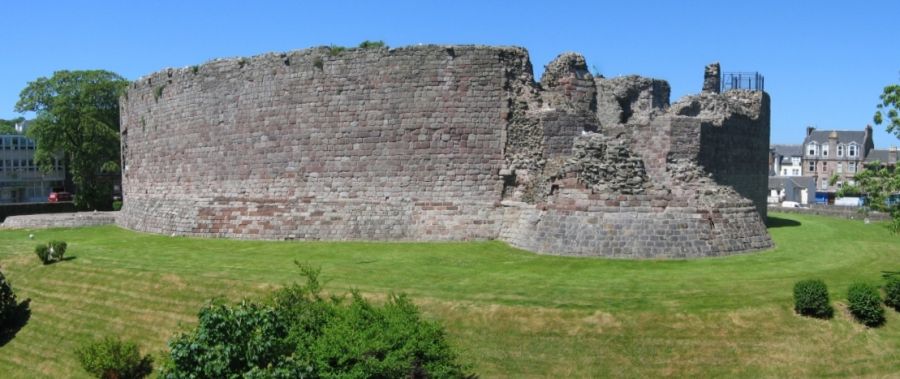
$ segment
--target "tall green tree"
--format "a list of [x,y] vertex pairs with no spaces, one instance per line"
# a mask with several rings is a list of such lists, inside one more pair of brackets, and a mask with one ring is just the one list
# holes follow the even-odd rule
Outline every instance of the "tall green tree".
[[878,126],[887,121],[888,123],[886,127],[887,132],[891,133],[900,138],[900,113],[897,112],[900,111],[900,84],[891,84],[883,88],[883,93],[879,96],[880,100],[874,117],[874,121]]
[[45,171],[52,167],[53,156],[64,153],[68,170],[76,187],[75,204],[84,209],[105,209],[111,206],[111,183],[99,179],[102,172],[117,172],[120,158],[119,129],[119,97],[127,85],[127,81],[117,74],[102,70],[82,71],[57,71],[50,78],[42,77],[28,84],[22,91],[14,110],[20,112],[32,111],[36,113],[36,117],[27,130],[27,135],[37,141],[36,160]]
[[0,134],[15,134],[15,124],[25,121],[24,117],[19,117],[17,118],[8,120],[4,119],[0,119]]
[[859,192],[865,193],[867,198],[868,207],[873,210],[889,213],[892,217],[892,221],[889,226],[892,232],[896,233],[900,233],[900,204],[888,201],[892,194],[900,193],[900,170],[895,169],[891,169],[886,166],[882,166],[879,162],[874,162],[867,165],[866,169],[859,172],[854,177]]

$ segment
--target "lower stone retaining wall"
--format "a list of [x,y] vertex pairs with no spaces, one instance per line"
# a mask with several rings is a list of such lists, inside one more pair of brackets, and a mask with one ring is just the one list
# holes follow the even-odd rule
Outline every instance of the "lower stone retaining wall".
[[80,212],[78,213],[62,213],[12,216],[8,217],[0,226],[0,228],[8,229],[13,228],[20,229],[24,229],[68,227],[76,227],[91,226],[115,224],[118,212]]
[[860,208],[852,207],[816,205],[809,208],[791,208],[776,206],[768,206],[770,212],[777,212],[797,214],[810,214],[823,216],[836,217],[848,219],[861,220],[867,218],[871,221],[886,221],[890,219],[890,215],[878,212],[869,212],[867,216],[865,213],[860,212]]
[[0,224],[9,216],[38,214],[53,213],[60,213],[75,212],[75,208],[73,202],[61,202],[57,203],[28,203],[6,204],[0,204]]
[[501,238],[515,246],[540,253],[558,255],[602,256],[616,258],[688,258],[718,256],[740,251],[751,251],[769,248],[772,244],[753,205],[706,210],[688,207],[668,207],[663,210],[626,207],[613,211],[543,209],[526,205],[515,205],[523,208],[508,213],[519,215],[507,218],[510,222]]
[[373,201],[358,199],[325,199],[309,197],[296,200],[255,199],[249,198],[220,198],[187,200],[151,199],[130,199],[119,221],[119,225],[129,229],[156,233],[208,237],[223,237],[244,239],[328,240],[333,241],[362,240],[439,241],[452,240],[483,240],[496,238],[501,227],[499,204],[443,200],[439,201]]

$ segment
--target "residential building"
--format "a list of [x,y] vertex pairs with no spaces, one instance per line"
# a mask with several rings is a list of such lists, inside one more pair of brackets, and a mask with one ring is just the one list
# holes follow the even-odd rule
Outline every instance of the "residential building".
[[[38,167],[34,158],[36,145],[34,141],[20,134],[0,135],[0,203],[42,202],[46,202],[49,194],[54,188],[64,187],[65,171],[62,159],[54,159],[53,171],[46,173],[42,172]],[[16,131],[23,131],[27,128],[27,124],[16,125]]]
[[775,203],[779,204],[785,201],[795,202],[799,204],[808,204],[814,200],[815,188],[815,183],[814,178],[802,176],[769,176],[768,187],[770,192],[768,198],[768,203]]
[[[833,198],[834,193],[846,183],[853,184],[853,176],[862,169],[865,159],[874,148],[872,133],[872,128],[869,124],[863,131],[843,130],[819,131],[812,127],[807,127],[807,135],[803,143],[803,175],[814,178],[816,185],[817,199]],[[836,180],[832,186],[831,182],[833,176]]]
[[803,160],[803,149],[802,145],[772,145],[770,148],[770,176],[802,176],[803,172],[802,162]]

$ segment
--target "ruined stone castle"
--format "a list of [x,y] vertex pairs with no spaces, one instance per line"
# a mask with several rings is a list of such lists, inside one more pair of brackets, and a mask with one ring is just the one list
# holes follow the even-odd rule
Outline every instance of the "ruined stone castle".
[[771,247],[771,241],[764,226],[770,101],[763,91],[733,90],[720,93],[718,66],[708,66],[703,92],[669,104],[670,87],[665,81],[634,76],[608,79],[591,75],[582,56],[566,52],[547,65],[541,80],[536,83],[526,49],[514,47],[446,46],[335,50],[326,47],[246,58],[217,60],[198,66],[160,71],[135,81],[121,98],[124,206],[118,221],[125,228],[166,234],[257,239],[430,241],[499,239],[527,250],[550,254],[637,258],[713,256]]

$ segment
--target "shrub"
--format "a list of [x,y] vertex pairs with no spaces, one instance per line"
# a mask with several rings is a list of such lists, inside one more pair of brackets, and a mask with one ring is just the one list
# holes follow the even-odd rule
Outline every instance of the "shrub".
[[794,308],[797,313],[806,316],[821,318],[830,318],[833,314],[833,309],[830,304],[827,288],[823,280],[803,280],[796,283],[793,290],[794,301],[795,305]]
[[62,241],[52,241],[45,245],[42,244],[35,247],[35,252],[44,265],[63,260],[67,247],[67,243]]
[[50,258],[49,246],[44,244],[35,246],[35,252],[44,265],[52,263],[52,261]]
[[152,372],[152,358],[148,355],[141,356],[137,345],[132,342],[125,342],[116,338],[109,337],[87,344],[76,350],[77,357],[85,371],[98,378],[136,379],[145,377]]
[[328,48],[328,54],[331,56],[336,56],[340,54],[346,50],[347,48],[345,47],[332,44]]
[[387,45],[382,41],[381,40],[377,41],[373,41],[365,40],[359,44],[359,48],[365,49],[376,48],[387,48]]
[[884,310],[881,305],[880,295],[875,287],[864,283],[853,283],[848,290],[848,296],[849,310],[857,320],[867,326],[874,327],[881,325],[885,322]]
[[123,203],[122,201],[118,200],[114,201],[113,200],[112,207],[113,211],[120,211],[122,207]]
[[372,305],[356,292],[352,293],[350,302],[337,297],[323,298],[320,294],[319,271],[300,265],[302,275],[306,277],[305,285],[295,284],[277,291],[265,302],[244,301],[236,305],[212,303],[201,310],[197,329],[170,340],[170,360],[160,376],[164,378],[210,377],[340,377],[357,378],[380,377],[466,377],[465,368],[456,361],[456,355],[447,342],[441,325],[421,319],[418,309],[404,296],[390,296],[384,306]]
[[63,241],[54,240],[54,241],[49,242],[50,251],[52,256],[57,260],[63,259],[64,255],[67,250],[67,243]]
[[885,298],[884,302],[887,306],[891,307],[897,311],[900,311],[900,277],[896,276],[888,277],[887,282],[884,288],[885,290]]
[[5,330],[9,322],[12,318],[17,308],[18,304],[15,295],[11,286],[7,281],[2,272],[0,272],[0,331]]

